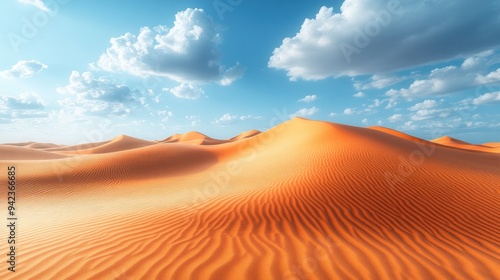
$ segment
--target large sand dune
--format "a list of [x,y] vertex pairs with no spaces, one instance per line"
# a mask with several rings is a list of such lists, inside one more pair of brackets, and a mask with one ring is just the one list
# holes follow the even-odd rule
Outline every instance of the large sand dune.
[[[251,131],[226,141],[213,139],[198,133],[176,135],[162,141],[150,142],[128,137],[121,137],[81,149],[77,147],[41,151],[27,147],[1,146],[0,171],[9,165],[15,165],[18,171],[18,263],[16,273],[8,272],[5,263],[0,271],[0,279],[365,279],[500,279],[500,156],[493,145],[472,149],[468,143],[439,141],[435,143],[383,128],[362,128],[295,118],[264,132]],[[0,193],[0,208],[5,206],[6,190]],[[7,242],[0,242],[0,252],[7,252]],[[2,186],[6,184],[5,176],[0,175]],[[3,229],[2,236],[7,236],[7,229]]]

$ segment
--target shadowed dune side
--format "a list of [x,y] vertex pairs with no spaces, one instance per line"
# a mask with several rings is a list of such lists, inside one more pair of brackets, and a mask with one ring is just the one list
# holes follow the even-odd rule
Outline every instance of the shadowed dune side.
[[93,147],[86,149],[79,149],[63,151],[58,151],[59,153],[68,154],[77,154],[81,155],[92,154],[101,154],[110,153],[140,148],[155,144],[156,143],[152,142],[132,137],[125,135],[121,135],[109,141],[101,143],[98,143],[98,145],[93,145]]
[[426,140],[407,134],[396,130],[385,127],[379,126],[372,126],[366,128],[370,129],[386,133],[397,137],[400,138],[412,141],[417,141],[426,142]]
[[[104,154],[85,155],[77,157],[55,160],[42,165],[35,161],[18,163],[19,169],[23,170],[23,181],[27,184],[44,186],[43,192],[56,191],[53,195],[57,195],[57,192],[74,185],[72,192],[86,192],[99,191],[95,188],[87,189],[80,186],[94,185],[100,189],[123,185],[128,185],[132,182],[139,185],[144,181],[181,176],[185,176],[202,171],[217,162],[217,155],[196,146],[180,144],[174,146],[165,144],[156,144],[151,146]],[[41,190],[36,188],[34,195]],[[25,195],[30,195],[28,191]]]
[[[41,170],[32,161],[17,164],[23,172],[23,188],[18,192],[24,199],[20,208],[24,219],[19,234],[23,236],[17,279],[299,279],[500,279],[498,267],[500,244],[500,154],[454,149],[421,140],[416,141],[381,131],[296,118],[253,137],[218,145],[195,146],[180,143],[160,144],[115,153],[81,156],[83,163],[65,174],[63,182],[54,186],[40,179],[51,177],[48,166]],[[0,279],[15,279],[7,270],[0,270]],[[203,164],[194,172],[189,166]],[[6,195],[0,192],[0,200]]]
[[261,133],[261,131],[257,130],[249,130],[229,139],[231,141],[236,141],[248,138],[253,137]]

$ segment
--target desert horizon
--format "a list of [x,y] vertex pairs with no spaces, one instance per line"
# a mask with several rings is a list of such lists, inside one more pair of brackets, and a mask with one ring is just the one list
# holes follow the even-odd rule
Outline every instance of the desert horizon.
[[0,58],[0,215],[4,215],[0,233],[0,280],[92,279],[163,280],[387,280],[500,280],[500,73],[500,5],[498,1],[312,0],[307,1],[223,0],[155,0],[129,1],[14,0],[0,2],[1,33]]
[[[196,132],[175,135],[153,142],[122,135],[108,141],[86,145],[64,146],[31,142],[0,146],[0,165],[2,170],[14,165],[17,175],[18,219],[15,275],[7,270],[0,270],[1,279],[454,279],[499,279],[498,262],[499,235],[500,143],[474,145],[447,137],[428,141],[384,127],[363,128],[301,118],[295,118],[262,132],[251,130],[227,140],[217,140]],[[6,193],[1,193],[0,200],[7,200]]]

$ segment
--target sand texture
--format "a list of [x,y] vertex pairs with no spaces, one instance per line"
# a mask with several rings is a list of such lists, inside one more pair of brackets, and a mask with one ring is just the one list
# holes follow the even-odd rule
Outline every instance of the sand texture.
[[[363,128],[295,118],[263,132],[249,131],[227,140],[217,140],[196,132],[175,135],[160,141],[147,141],[123,135],[106,142],[75,146],[29,143],[0,145],[0,207],[6,208],[6,166],[16,165],[18,214],[17,246],[18,261],[15,273],[9,272],[4,261],[0,271],[0,279],[351,279],[500,279],[500,144],[474,145],[448,137],[428,141],[382,127]],[[8,242],[0,241],[0,251],[4,258]],[[8,236],[5,225],[0,234]]]

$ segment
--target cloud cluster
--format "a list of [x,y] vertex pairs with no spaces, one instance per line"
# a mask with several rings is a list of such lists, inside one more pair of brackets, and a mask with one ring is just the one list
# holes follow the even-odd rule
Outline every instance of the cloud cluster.
[[0,96],[0,108],[4,109],[19,110],[39,110],[44,109],[46,104],[43,100],[38,94],[32,93],[23,93],[17,97],[5,96]]
[[[498,89],[494,86],[500,82],[500,68],[497,68],[500,61],[500,56],[491,51],[487,51],[470,57],[466,59],[459,65],[451,65],[431,70],[429,74],[424,74],[419,78],[414,80],[407,88],[393,89],[386,91],[385,95],[389,97],[389,102],[388,109],[397,103],[396,101],[399,97],[403,97],[407,99],[423,98],[431,96],[438,96],[455,93],[461,91],[475,88],[476,95],[485,90],[484,97],[478,96],[474,99],[473,105],[478,105],[495,101],[495,99],[491,98]],[[427,102],[435,102],[428,99]]]
[[0,76],[12,78],[28,78],[33,77],[37,73],[42,71],[49,67],[42,63],[35,60],[20,60],[15,64],[8,70],[0,71]]
[[44,110],[47,104],[38,94],[34,93],[23,93],[16,97],[8,96],[4,95],[0,95],[0,123],[8,123],[15,119],[43,118],[48,116],[48,113]]
[[57,92],[61,94],[70,95],[70,97],[60,101],[60,104],[66,108],[71,110],[78,115],[92,115],[96,116],[119,115],[126,115],[132,113],[132,107],[141,93],[131,90],[125,85],[117,83],[114,81],[105,77],[95,77],[93,73],[89,72],[80,73],[74,70],[69,77],[69,82],[66,86],[57,88]]
[[218,82],[222,85],[228,85],[243,75],[243,68],[238,64],[232,67],[227,68],[221,65],[218,46],[221,40],[221,36],[217,31],[215,23],[202,9],[187,9],[176,14],[174,25],[171,29],[162,25],[153,28],[147,27],[141,28],[138,35],[128,33],[110,40],[111,46],[100,57],[96,65],[91,66],[111,72],[123,72],[142,77],[150,75],[166,77],[177,82],[186,83]]
[[306,19],[298,33],[293,37],[284,39],[280,47],[275,49],[268,63],[269,67],[285,70],[290,79],[318,80],[330,77],[382,74],[436,62],[454,59],[500,46],[500,16],[500,5],[494,1],[487,0],[471,1],[455,1],[437,0],[419,1],[397,0],[344,0],[339,13],[334,13],[332,8],[322,7],[314,19]]
[[[190,83],[186,84],[187,83],[183,83],[178,86],[168,90],[170,93],[179,98],[190,99],[197,99],[204,95],[204,91],[200,88]],[[164,89],[165,92],[168,89]]]

